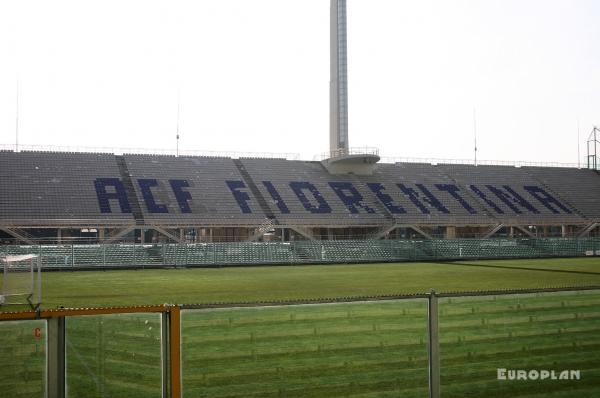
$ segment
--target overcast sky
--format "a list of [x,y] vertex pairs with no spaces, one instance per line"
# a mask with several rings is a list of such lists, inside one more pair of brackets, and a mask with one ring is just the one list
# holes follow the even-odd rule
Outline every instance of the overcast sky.
[[[0,144],[15,144],[16,81],[20,100],[19,135],[21,144],[151,148],[174,148],[179,91],[181,149],[298,153],[306,160],[328,149],[329,0],[59,1],[4,0],[0,2]],[[577,162],[577,122],[581,127],[581,155],[585,155],[585,139],[595,124],[600,126],[600,0],[500,0],[458,1],[348,0],[349,80],[349,146],[377,146],[384,156],[469,159],[473,157],[473,108],[477,115],[479,159]]]

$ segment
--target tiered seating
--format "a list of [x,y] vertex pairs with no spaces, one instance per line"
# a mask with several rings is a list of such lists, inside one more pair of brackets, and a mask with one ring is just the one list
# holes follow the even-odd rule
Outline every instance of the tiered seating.
[[95,178],[120,178],[119,171],[113,154],[30,152],[0,152],[0,224],[27,226],[50,225],[93,225],[102,219],[102,224],[133,224],[132,214],[116,213],[102,214],[99,207],[94,182]]
[[[438,165],[440,169],[459,184],[464,191],[471,192],[472,201],[476,200],[485,207],[487,212],[502,223],[522,225],[549,225],[579,223],[585,222],[572,207],[567,204],[554,188],[559,188],[560,184],[554,184],[550,186],[545,186],[529,174],[525,169],[508,166],[484,166],[456,165]],[[537,213],[511,201],[510,201],[521,213],[517,213],[501,200],[485,186],[490,185],[505,191],[504,186],[508,186],[517,194],[533,206]],[[571,215],[557,207],[558,213],[553,212],[533,197],[523,186],[534,186],[543,189],[566,207],[571,213]],[[473,184],[476,188],[499,209],[501,213],[489,203],[470,188]]]
[[600,221],[600,178],[597,172],[588,169],[560,168],[526,167],[524,170],[545,185],[549,187],[568,203],[588,218]]
[[[183,157],[156,155],[124,155],[127,165],[146,224],[189,225],[257,225],[266,217],[254,199],[247,202],[252,212],[247,214],[243,213],[227,185],[225,181],[232,180],[239,181],[243,180],[231,158]],[[150,188],[157,206],[165,205],[168,212],[162,213],[152,212],[148,209],[138,179],[155,179],[158,185]],[[189,187],[181,187],[182,191],[188,192],[193,199],[188,201],[189,212],[184,212],[181,208],[179,203],[170,184],[170,180],[186,181]]]
[[[242,159],[148,155],[127,155],[117,157],[111,154],[0,151],[0,227],[113,227],[139,225],[170,227],[256,227],[264,223],[266,217],[274,216],[281,226],[328,227],[384,227],[392,224],[434,226],[488,226],[500,223],[508,225],[586,225],[600,220],[600,177],[595,171],[559,168],[453,165],[435,165],[415,163],[379,164],[372,176],[332,175],[318,162],[277,159]],[[148,264],[159,264],[167,255],[179,258],[181,253],[156,253],[149,248],[144,250]],[[200,249],[184,255],[197,255],[200,263],[206,254]],[[281,262],[290,255],[302,256],[302,253],[282,254]],[[424,247],[424,256],[434,249]]]
[[[274,159],[243,159],[243,164],[280,222],[284,224],[299,225],[311,225],[318,226],[322,225],[337,226],[370,225],[381,225],[386,223],[385,215],[378,211],[370,213],[363,208],[358,208],[358,213],[351,213],[328,183],[332,182],[353,183],[364,198],[363,204],[376,211],[376,206],[368,195],[367,188],[355,183],[353,176],[328,174],[319,162],[293,161]],[[308,182],[314,186],[330,208],[329,212],[311,212],[306,209],[290,185],[294,182]],[[280,196],[288,212],[283,211],[279,208],[277,200],[274,199],[263,181],[269,181]],[[316,207],[320,206],[308,190],[304,190],[307,199]]]
[[[394,203],[402,207],[407,212],[394,215],[396,222],[404,224],[465,225],[489,224],[493,222],[478,203],[472,200],[464,188],[457,192],[472,208],[471,212],[463,206],[449,192],[438,189],[435,185],[451,185],[456,183],[437,167],[430,164],[420,163],[397,163],[395,164],[380,164],[373,176],[358,177],[365,183],[376,182],[383,184],[386,188],[384,192],[392,198]],[[433,206],[424,199],[425,196],[416,184],[422,184],[434,197],[438,199],[446,210],[441,210]],[[420,209],[410,200],[408,195],[399,188],[397,184],[402,184],[406,188],[413,190],[419,196],[419,200],[427,211]]]

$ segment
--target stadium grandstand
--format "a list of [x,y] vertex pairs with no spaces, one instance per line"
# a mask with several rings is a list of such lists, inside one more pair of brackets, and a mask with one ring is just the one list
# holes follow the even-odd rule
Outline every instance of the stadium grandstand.
[[2,150],[0,155],[0,240],[4,243],[116,242],[123,241],[146,243],[164,242],[283,241],[305,240],[443,238],[540,237],[598,236],[600,232],[600,176],[596,170],[569,167],[520,167],[500,165],[437,164],[400,162],[375,164],[369,174],[331,173],[323,161],[288,160],[283,158],[258,158],[59,152]]
[[330,73],[330,149],[320,160],[309,161],[271,156],[202,156],[142,153],[138,151],[103,152],[49,151],[19,148],[0,150],[0,242],[25,244],[83,242],[184,243],[258,241],[420,239],[571,237],[587,237],[600,235],[600,178],[596,160],[597,128],[588,141],[588,168],[496,165],[483,163],[381,161],[378,150],[369,148],[354,149],[349,146],[348,119],[346,4],[345,0],[331,0]]

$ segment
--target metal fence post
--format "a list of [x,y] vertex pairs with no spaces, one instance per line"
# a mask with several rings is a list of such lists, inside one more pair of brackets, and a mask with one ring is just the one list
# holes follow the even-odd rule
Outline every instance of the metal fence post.
[[162,398],[169,398],[170,384],[170,357],[169,322],[169,313],[166,311],[161,313],[161,355],[162,377]]
[[438,298],[434,289],[432,289],[428,299],[428,335],[429,377],[429,398],[440,398],[440,363],[439,340],[438,317]]
[[211,244],[213,251],[213,265],[217,264],[216,263],[216,246],[214,242],[212,243]]
[[170,386],[171,398],[181,398],[182,394],[181,385],[181,315],[179,306],[171,306],[169,313],[169,354],[170,376]]
[[48,398],[65,398],[65,317],[52,317],[47,320],[47,393]]

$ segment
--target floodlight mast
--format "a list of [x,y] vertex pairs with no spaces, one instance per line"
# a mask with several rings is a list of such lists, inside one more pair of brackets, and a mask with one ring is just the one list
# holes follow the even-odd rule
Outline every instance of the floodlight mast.
[[347,31],[346,0],[331,0],[330,27],[330,113],[330,151],[332,157],[347,154],[349,149],[348,136],[348,92],[347,69]]
[[600,130],[598,127],[594,126],[588,138],[587,145],[587,165],[589,169],[600,170],[600,163],[598,159],[599,154],[598,153],[600,141]]
[[322,164],[331,174],[346,174],[371,175],[375,169],[375,165],[380,159],[377,148],[349,148],[348,131],[348,90],[347,67],[347,23],[346,0],[331,0],[330,23],[330,146],[329,153],[325,155]]

